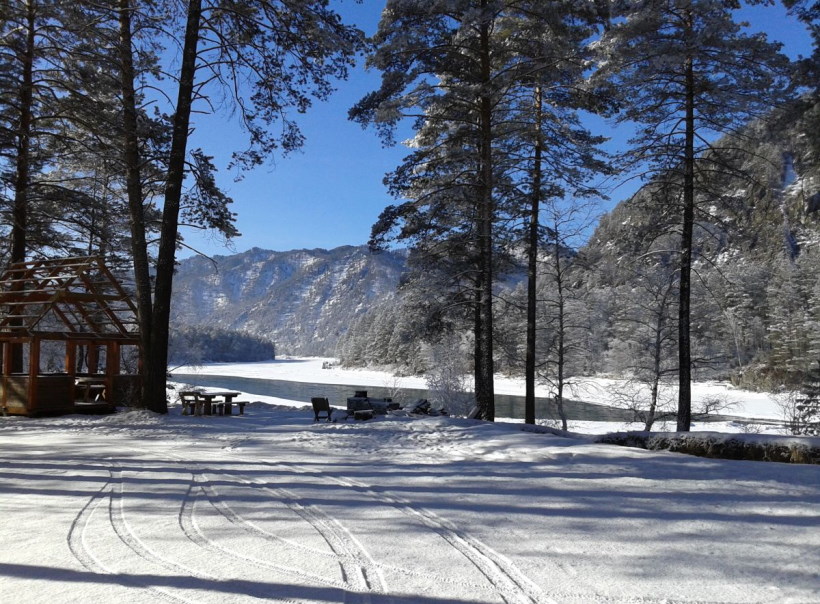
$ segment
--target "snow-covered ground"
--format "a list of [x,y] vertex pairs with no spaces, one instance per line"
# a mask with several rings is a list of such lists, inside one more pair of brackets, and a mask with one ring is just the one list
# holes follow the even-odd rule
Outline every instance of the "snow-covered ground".
[[[176,405],[166,417],[135,411],[104,417],[0,418],[0,601],[12,603],[115,602],[233,603],[259,601],[319,603],[425,604],[502,602],[587,603],[820,603],[820,466],[714,460],[595,444],[590,441],[522,431],[520,424],[501,422],[494,424],[454,418],[388,417],[365,422],[314,423],[310,408],[266,402],[250,403],[241,417],[183,417]],[[342,383],[343,373],[318,369],[330,383]]]

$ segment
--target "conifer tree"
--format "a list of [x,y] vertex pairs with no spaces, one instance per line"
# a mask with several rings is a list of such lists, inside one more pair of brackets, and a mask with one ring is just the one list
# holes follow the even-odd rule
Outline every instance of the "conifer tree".
[[415,150],[389,178],[392,194],[411,200],[385,210],[374,228],[373,246],[379,246],[399,227],[399,238],[411,239],[437,258],[452,257],[463,267],[451,274],[461,276],[470,283],[474,341],[474,369],[476,402],[482,419],[494,420],[493,293],[496,269],[496,229],[500,209],[496,194],[499,177],[497,157],[500,96],[506,82],[499,77],[504,54],[493,37],[503,3],[481,0],[435,1],[427,3],[393,0],[387,3],[375,39],[376,48],[368,63],[382,71],[381,88],[363,98],[351,111],[351,117],[363,124],[375,124],[386,141],[392,141],[394,127],[405,117],[415,117],[417,134],[413,142]]
[[[53,0],[26,0],[0,4],[0,171],[8,199],[4,199],[3,217],[8,229],[9,249],[0,253],[8,262],[22,262],[32,256],[72,248],[72,243],[63,226],[88,198],[83,195],[64,195],[68,190],[56,166],[75,142],[75,132],[87,116],[74,101],[78,98],[89,98],[90,91],[73,66],[84,60],[86,49],[104,46],[99,30],[75,4]],[[14,344],[11,362],[14,371],[22,371],[22,348]]]
[[779,52],[779,46],[768,42],[763,35],[747,35],[731,14],[739,5],[727,0],[620,0],[612,4],[612,22],[599,44],[601,67],[596,80],[608,79],[622,93],[623,111],[618,119],[635,121],[639,126],[629,158],[652,175],[668,180],[668,202],[679,207],[680,222],[678,331],[679,377],[678,431],[688,431],[691,423],[691,343],[690,324],[692,263],[694,259],[693,234],[699,197],[698,176],[700,171],[718,172],[731,170],[722,162],[720,153],[705,154],[718,134],[740,135],[740,125],[755,117],[760,117],[778,102],[783,100],[788,62]]
[[[606,110],[605,104],[580,86],[591,55],[587,41],[595,31],[598,15],[593,4],[566,2],[550,3],[521,1],[508,3],[500,27],[505,30],[505,43],[515,54],[508,69],[511,82],[505,101],[511,107],[506,130],[505,160],[523,197],[517,204],[524,219],[525,245],[527,256],[527,312],[525,364],[525,422],[534,423],[536,358],[538,258],[545,245],[540,217],[543,204],[549,204],[551,219],[562,223],[561,234],[553,229],[553,236],[564,237],[574,228],[567,219],[576,212],[569,206],[580,205],[580,199],[598,194],[589,185],[594,173],[608,170],[597,147],[605,139],[593,136],[581,124],[577,109]],[[560,278],[553,283],[560,290],[561,268],[552,273]],[[569,210],[559,217],[554,211],[562,205]],[[556,365],[557,373],[562,373],[563,363],[560,359]],[[559,346],[558,358],[563,359],[563,347]],[[559,394],[563,378],[556,379]],[[565,319],[562,313],[559,322]]]
[[[167,412],[166,381],[171,296],[181,217],[184,211],[186,176],[193,176],[197,186],[188,196],[194,200],[190,217],[201,223],[231,233],[233,217],[226,207],[230,200],[216,188],[210,159],[203,151],[187,149],[195,103],[207,108],[210,95],[217,94],[232,100],[249,138],[248,149],[234,153],[235,164],[246,169],[261,164],[272,152],[298,150],[304,138],[290,112],[304,113],[315,99],[326,99],[332,91],[332,78],[343,78],[361,44],[361,31],[344,25],[338,15],[322,0],[190,0],[182,14],[155,31],[168,31],[167,25],[176,25],[181,43],[181,56],[175,81],[177,90],[171,126],[172,131],[161,198],[161,221],[153,275],[149,263],[149,248],[144,233],[144,195],[139,189],[141,164],[137,142],[134,85],[136,74],[133,60],[139,42],[132,39],[132,17],[155,3],[145,0],[118,0],[117,15],[120,28],[120,72],[125,126],[123,130],[135,272],[144,361],[142,402],[147,408],[160,412]],[[174,16],[171,2],[160,3]]]
[[6,190],[11,191],[7,211],[10,245],[7,258],[12,262],[25,261],[30,252],[47,251],[49,244],[59,248],[60,235],[55,227],[65,206],[55,199],[55,192],[62,189],[54,178],[43,180],[42,175],[67,155],[66,149],[74,139],[75,129],[83,123],[83,114],[74,99],[91,96],[87,84],[73,67],[84,60],[87,48],[102,46],[102,37],[95,23],[73,4],[51,0],[27,0],[0,5],[0,165]]
[[[581,183],[595,159],[592,149],[596,141],[580,125],[572,109],[585,103],[573,90],[585,67],[582,41],[590,35],[590,16],[577,11],[576,4],[562,2],[551,4],[521,0],[437,2],[422,3],[395,0],[388,3],[375,39],[376,49],[369,63],[382,71],[382,87],[364,98],[351,112],[351,117],[365,124],[375,124],[386,140],[391,141],[393,128],[405,117],[415,118],[414,151],[388,179],[393,195],[410,200],[386,210],[374,228],[374,245],[380,245],[392,236],[413,241],[414,246],[439,266],[446,257],[451,275],[472,291],[459,304],[473,308],[474,366],[477,402],[482,418],[493,419],[493,287],[505,261],[502,251],[512,235],[504,230],[512,221],[526,216],[529,243],[534,259],[539,245],[538,207],[549,197],[562,194],[562,187],[582,188]],[[532,395],[534,355],[530,355],[529,391]]]

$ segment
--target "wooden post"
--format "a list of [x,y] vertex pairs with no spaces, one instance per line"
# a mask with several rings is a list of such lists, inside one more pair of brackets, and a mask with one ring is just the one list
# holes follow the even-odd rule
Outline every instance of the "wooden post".
[[106,361],[106,374],[109,376],[120,375],[121,353],[121,347],[119,342],[109,342],[107,346]]
[[66,346],[65,365],[66,373],[72,378],[70,388],[70,392],[71,402],[76,401],[76,366],[77,344],[70,340],[66,340]]
[[106,349],[106,384],[105,397],[106,401],[113,404],[115,401],[115,386],[116,376],[120,375],[121,351],[121,347],[119,342],[108,342]]
[[7,341],[2,343],[3,351],[3,376],[9,376],[12,371],[11,347],[11,343]]
[[76,356],[77,348],[76,344],[72,341],[66,341],[65,369],[67,374],[73,377],[76,375]]
[[28,412],[31,413],[36,410],[37,404],[37,378],[39,373],[40,359],[40,339],[34,336],[30,342],[29,350],[28,395],[28,405],[27,403]]

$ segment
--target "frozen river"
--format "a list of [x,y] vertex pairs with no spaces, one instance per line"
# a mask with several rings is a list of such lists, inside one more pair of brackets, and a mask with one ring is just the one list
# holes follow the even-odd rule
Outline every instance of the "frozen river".
[[[431,398],[427,390],[410,388],[387,389],[383,387],[313,383],[259,378],[181,373],[173,373],[173,379],[194,386],[235,390],[262,396],[269,396],[291,400],[302,401],[309,405],[311,397],[319,396],[328,398],[331,404],[337,406],[344,406],[347,398],[353,396],[355,390],[366,390],[370,396],[378,398],[391,397],[398,402],[409,402],[424,398]],[[574,400],[564,400],[568,419],[582,421],[612,421],[619,422],[631,420],[631,414],[625,410]],[[522,419],[524,415],[524,397],[511,395],[496,394],[495,398],[496,416]],[[551,418],[558,419],[558,412],[553,402],[548,398],[538,397],[536,401],[536,416],[542,418]]]

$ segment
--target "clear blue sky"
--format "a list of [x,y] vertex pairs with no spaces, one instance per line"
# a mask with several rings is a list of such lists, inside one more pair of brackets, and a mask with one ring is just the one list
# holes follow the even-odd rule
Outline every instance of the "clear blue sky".
[[[246,174],[241,182],[233,182],[234,173],[226,170],[231,151],[244,148],[244,134],[235,120],[227,112],[205,119],[197,115],[191,147],[200,146],[207,153],[215,156],[220,184],[234,200],[233,210],[237,215],[237,226],[242,236],[234,239],[230,249],[212,235],[184,231],[185,241],[207,255],[226,255],[256,247],[281,251],[304,248],[332,248],[343,245],[366,244],[372,225],[384,207],[393,202],[382,183],[385,173],[396,167],[407,152],[403,147],[384,148],[373,130],[365,130],[347,120],[347,111],[362,95],[378,86],[378,73],[367,73],[360,64],[347,81],[339,82],[337,91],[328,102],[315,105],[299,122],[306,137],[306,143],[302,151],[283,158],[278,156],[268,165]],[[784,9],[779,5],[744,8],[742,14],[754,31],[766,31],[771,39],[783,42],[785,51],[791,56],[811,54],[811,43],[804,25],[786,16]],[[360,5],[351,0],[335,0],[335,4],[348,23],[353,23],[369,34],[375,32],[384,0],[365,0]],[[625,185],[613,192],[611,202],[601,208],[602,212],[634,191],[635,183]],[[608,129],[601,134],[613,137],[614,143],[624,138],[600,121],[594,126]],[[183,250],[178,254],[181,259],[193,254],[190,250]]]

